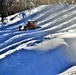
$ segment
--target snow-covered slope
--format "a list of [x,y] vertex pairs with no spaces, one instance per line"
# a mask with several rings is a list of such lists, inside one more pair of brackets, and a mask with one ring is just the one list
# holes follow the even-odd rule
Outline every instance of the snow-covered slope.
[[[5,63],[6,65],[0,67],[1,68],[2,68],[0,72],[1,75],[5,75],[4,71],[7,72],[7,75],[11,74],[12,75],[47,75],[56,75],[62,72],[66,69],[76,64],[76,51],[75,47],[76,43],[75,40],[76,42],[76,6],[74,5],[69,5],[56,4],[52,5],[49,5],[45,6],[45,5],[37,7],[38,8],[33,8],[33,9],[18,13],[14,15],[7,17],[8,20],[2,25],[0,25],[0,59],[2,59],[1,64],[2,65]],[[20,29],[18,29],[20,25],[26,25],[26,24],[28,20],[36,20],[38,26],[41,26],[41,28],[33,30],[17,31]],[[15,72],[16,70],[16,67],[11,64],[10,65],[10,68],[7,66],[9,66],[8,62],[10,63],[12,62],[14,64],[15,61],[17,61],[17,65],[15,62],[15,65],[19,67],[21,64],[21,67],[19,68],[17,68],[22,71],[21,72]],[[22,66],[22,63],[25,65],[23,66],[27,66],[25,69],[25,72],[23,72],[23,68],[22,70],[21,70]],[[22,59],[25,59],[26,61],[23,62],[21,62]],[[28,66],[25,64],[24,64],[27,60]],[[10,69],[11,68],[13,69],[11,71],[5,70],[7,69],[11,70]],[[31,60],[32,62],[31,66],[30,64],[29,66]],[[30,73],[28,72],[29,70],[27,69],[30,69]],[[15,55],[18,53],[19,53],[19,55]],[[8,60],[13,60],[11,61],[9,62],[10,61]],[[22,54],[20,53],[21,51],[22,53]],[[38,62],[35,61],[37,60]],[[17,60],[18,58],[18,62]],[[13,70],[14,68],[15,70]],[[3,59],[4,58],[6,59]]]

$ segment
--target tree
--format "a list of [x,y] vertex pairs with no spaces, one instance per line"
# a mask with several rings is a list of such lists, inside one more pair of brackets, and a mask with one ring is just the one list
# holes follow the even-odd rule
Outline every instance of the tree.
[[0,0],[0,14],[2,23],[5,21],[3,20],[5,16],[6,18],[7,15],[7,9],[6,4],[8,4],[4,1],[6,0]]
[[2,24],[3,22],[3,13],[4,15],[3,10],[3,2],[5,1],[1,0],[0,1],[0,13]]

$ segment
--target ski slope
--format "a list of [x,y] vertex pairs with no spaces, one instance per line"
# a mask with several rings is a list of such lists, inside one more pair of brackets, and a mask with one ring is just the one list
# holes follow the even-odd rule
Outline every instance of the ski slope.
[[[14,15],[8,16],[3,25],[0,25],[0,61],[0,75],[57,75],[63,72],[69,68],[73,66],[75,66],[76,62],[76,46],[75,48],[76,42],[76,5],[60,4],[53,4],[51,5],[43,5],[36,8],[31,9],[29,10],[17,13]],[[36,20],[38,26],[41,26],[41,28],[33,30],[17,31],[20,29],[18,29],[20,25],[26,25],[26,24],[28,20]]]

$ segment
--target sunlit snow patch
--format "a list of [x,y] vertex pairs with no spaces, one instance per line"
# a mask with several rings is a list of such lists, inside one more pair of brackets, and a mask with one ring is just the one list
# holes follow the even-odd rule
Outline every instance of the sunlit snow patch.
[[70,33],[72,32],[69,32],[65,33],[67,32],[63,33],[63,34],[58,36],[58,38],[76,38],[76,32]]
[[76,66],[74,66],[72,67],[60,74],[58,75],[76,75]]

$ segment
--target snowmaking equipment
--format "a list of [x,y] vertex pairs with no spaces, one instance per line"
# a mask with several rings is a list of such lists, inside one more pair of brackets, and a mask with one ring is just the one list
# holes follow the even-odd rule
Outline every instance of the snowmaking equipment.
[[37,21],[34,21],[30,20],[32,21],[27,21],[27,24],[24,26],[19,26],[19,31],[28,30],[40,28],[42,27],[37,26]]
[[[38,26],[37,25],[37,21],[36,20],[32,20],[32,19],[28,21],[27,22],[25,25],[26,26],[21,26],[23,25],[19,26],[19,31],[29,30],[33,29],[42,28]],[[30,11],[32,6],[34,6],[34,5],[32,1],[30,1],[28,2],[29,10],[29,15],[31,15],[31,11]]]

